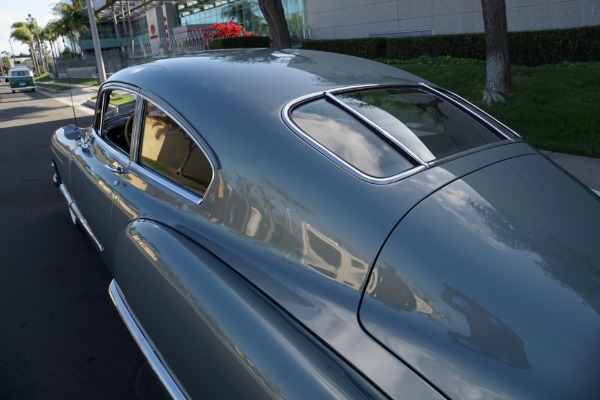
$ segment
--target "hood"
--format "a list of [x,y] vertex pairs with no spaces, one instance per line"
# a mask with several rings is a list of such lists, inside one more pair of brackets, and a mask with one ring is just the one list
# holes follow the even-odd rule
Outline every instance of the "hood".
[[489,166],[451,183],[425,199],[400,221],[383,248],[370,277],[359,314],[363,327],[383,345],[450,398],[515,398],[542,399],[565,398],[592,398],[600,393],[600,238],[600,199],[541,155],[529,155],[511,159]]

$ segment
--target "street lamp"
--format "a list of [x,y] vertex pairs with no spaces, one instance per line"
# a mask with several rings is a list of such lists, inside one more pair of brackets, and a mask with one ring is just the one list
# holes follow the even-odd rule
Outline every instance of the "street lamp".
[[11,52],[13,59],[13,65],[12,65],[14,68],[16,61],[16,60],[14,52],[12,46],[11,38],[9,37],[8,39],[11,50]]

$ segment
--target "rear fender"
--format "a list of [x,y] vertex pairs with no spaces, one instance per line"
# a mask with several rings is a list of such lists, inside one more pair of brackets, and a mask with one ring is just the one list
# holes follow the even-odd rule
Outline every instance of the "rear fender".
[[204,398],[378,398],[384,397],[369,382],[321,343],[262,293],[213,255],[181,234],[150,220],[137,220],[130,224],[117,240],[114,262],[114,272],[117,290],[112,290],[123,302],[121,313],[129,314],[134,328],[139,328],[144,341],[151,347],[161,365],[181,392],[181,397]]

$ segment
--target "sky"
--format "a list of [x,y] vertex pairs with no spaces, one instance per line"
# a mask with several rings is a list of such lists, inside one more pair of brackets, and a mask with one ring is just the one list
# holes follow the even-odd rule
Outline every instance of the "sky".
[[[50,20],[57,19],[57,16],[53,14],[53,5],[62,0],[0,0],[0,52],[5,51],[11,53],[11,49],[9,41],[11,30],[11,25],[15,22],[25,22],[29,13],[35,18],[40,26],[44,27]],[[11,41],[14,52],[18,56],[20,53],[29,54],[29,47],[13,39]]]

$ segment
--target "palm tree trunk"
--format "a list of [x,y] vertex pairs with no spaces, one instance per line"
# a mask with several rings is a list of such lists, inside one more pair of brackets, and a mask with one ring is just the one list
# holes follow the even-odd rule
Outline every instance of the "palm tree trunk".
[[117,40],[121,57],[123,56],[123,52],[120,33],[119,28],[118,22],[116,18],[115,9],[115,0],[112,0],[111,5],[111,10],[113,22],[114,27],[117,38]]
[[134,49],[133,46],[133,41],[134,37],[133,32],[131,20],[131,15],[130,4],[129,0],[126,0],[127,6],[127,17],[129,32],[129,36],[128,40],[130,45],[131,53],[130,51],[132,58]]
[[35,50],[35,46],[32,40],[29,44],[30,49],[30,53],[32,57],[32,59],[37,76],[40,76],[40,72],[38,63],[36,57]]

